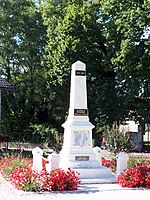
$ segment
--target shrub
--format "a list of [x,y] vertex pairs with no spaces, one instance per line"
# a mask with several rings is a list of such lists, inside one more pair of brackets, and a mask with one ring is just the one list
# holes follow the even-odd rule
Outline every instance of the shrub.
[[42,166],[45,171],[46,169],[46,164],[50,163],[49,162],[47,159],[43,158],[42,159]]
[[18,189],[26,191],[51,191],[49,190],[56,191],[69,190],[73,190],[77,189],[78,185],[80,182],[78,177],[75,172],[69,169],[66,171],[59,169],[52,170],[50,174],[45,171],[44,169],[39,173],[36,172],[27,167],[17,167],[12,173],[10,176],[10,182]]
[[122,187],[135,188],[143,187],[144,188],[150,188],[150,167],[147,162],[142,162],[137,164],[135,165],[137,166],[128,168],[121,173],[118,177],[118,182]]
[[36,172],[31,169],[32,168],[26,167],[17,167],[12,173],[10,176],[10,182],[18,189],[26,191],[49,191],[51,190],[51,186],[50,181],[51,183],[50,176],[45,170],[43,170],[39,173]]
[[50,173],[51,183],[51,189],[52,191],[56,191],[59,190],[59,191],[66,190],[75,190],[77,189],[79,184],[80,184],[80,181],[77,175],[79,174],[76,172],[75,172],[69,168],[68,171],[64,172],[66,171],[59,169],[52,170]]
[[0,171],[6,179],[9,179],[10,174],[12,173],[15,168],[20,166],[23,167],[28,167],[26,166],[30,167],[29,166],[31,167],[32,163],[32,159],[27,158],[23,158],[19,155],[15,156],[17,155],[13,155],[9,156],[9,155],[5,157],[2,157],[2,158],[0,162]]
[[103,137],[101,145],[101,148],[107,150],[116,154],[122,151],[129,152],[134,148],[133,144],[131,142],[130,137],[131,139],[131,134],[129,132],[121,131],[119,126],[117,124],[113,124],[110,128],[110,126],[106,126],[103,131]]
[[31,191],[36,191],[40,190],[39,185],[36,185],[34,181],[35,178],[36,180],[36,174],[34,174],[32,170],[30,169],[32,168],[26,167],[16,167],[10,175],[9,181],[10,179],[10,181],[17,189]]
[[108,159],[102,158],[102,165],[107,167],[111,168],[112,172],[115,172],[116,170],[116,166],[117,162],[116,164],[116,159]]
[[54,151],[59,152],[61,150],[62,144],[62,139],[61,135],[57,130],[56,128],[55,128],[51,125],[47,123],[43,124],[31,124],[30,126],[31,132],[32,130],[33,140],[34,142],[38,142],[48,144],[48,147],[52,148]]
[[11,157],[3,157],[0,163],[0,171],[4,176],[6,178],[14,185],[17,189],[27,191],[51,191],[73,190],[77,189],[80,182],[78,177],[78,173],[73,171],[69,169],[65,171],[61,169],[56,169],[51,171],[50,174],[46,171],[46,167],[45,166],[48,160],[44,159],[43,160],[43,170],[39,173],[36,172],[32,170],[32,159],[23,158],[11,156]]

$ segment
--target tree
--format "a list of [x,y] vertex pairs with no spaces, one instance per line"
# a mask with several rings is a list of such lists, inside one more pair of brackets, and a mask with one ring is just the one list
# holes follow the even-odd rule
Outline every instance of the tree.
[[149,13],[150,5],[147,0],[141,1],[142,0],[137,1],[113,0],[107,0],[105,1],[101,0],[100,3],[101,7],[100,8],[101,15],[100,19],[105,23],[105,36],[107,41],[109,45],[108,50],[112,52],[111,62],[117,75],[116,78],[116,85],[118,93],[119,99],[122,100],[122,105],[126,113],[126,117],[131,112],[135,119],[140,119],[144,118],[148,123],[149,119],[150,102],[149,99],[150,93],[149,86],[150,81],[149,70],[149,61],[150,57],[149,50]]
[[[10,103],[8,108],[4,100],[5,110],[5,115],[3,116],[3,120],[5,123],[5,129],[17,131],[21,131],[26,129],[32,121],[37,120],[40,118],[38,115],[43,110],[44,98],[44,90],[45,82],[44,75],[45,77],[44,64],[44,48],[46,41],[46,30],[42,20],[41,15],[37,1],[29,0],[19,0],[21,1],[10,0],[6,1],[0,0],[0,20],[1,24],[0,39],[1,50],[0,55],[1,75],[2,73],[7,79],[13,83],[15,90],[13,94],[9,100],[11,100],[11,105]],[[9,121],[9,127],[6,127],[7,124],[6,121]]]
[[[43,1],[31,0],[19,0],[21,1],[9,0],[6,1],[0,0],[0,20],[1,24],[0,37],[0,44],[1,48],[0,57],[0,73],[4,75],[8,80],[14,84],[15,90],[14,94],[10,96],[9,104],[5,104],[7,101],[3,98],[6,112],[3,121],[10,121],[9,129],[17,131],[27,131],[31,124],[32,127],[40,127],[43,123],[42,131],[46,124],[51,128],[57,128],[56,132],[62,132],[61,125],[65,120],[67,114],[69,102],[70,68],[75,61],[80,60],[86,64],[87,68],[88,100],[89,106],[90,119],[96,126],[98,131],[105,124],[113,124],[113,122],[123,120],[127,117],[134,117],[134,119],[144,119],[149,122],[150,111],[149,90],[150,85],[149,68],[149,31],[148,18],[149,4],[147,0],[135,0],[131,1],[119,0],[84,0],[47,0]],[[30,134],[25,137],[30,139]]]
[[[115,74],[111,64],[110,63],[110,54],[107,50],[106,46],[107,42],[103,34],[104,27],[103,24],[99,23],[99,5],[93,5],[88,1],[76,1],[62,0],[64,1],[46,0],[42,10],[44,22],[47,27],[48,44],[47,49],[48,55],[47,57],[49,70],[49,74],[52,84],[57,88],[61,88],[60,92],[64,91],[63,92],[65,98],[63,102],[69,105],[67,99],[69,99],[69,88],[65,94],[64,88],[68,87],[70,80],[70,67],[75,61],[80,60],[87,65],[87,71],[88,93],[90,113],[91,117],[95,123],[99,122],[100,123],[104,115],[104,121],[112,121],[116,119],[116,115],[113,115],[114,109],[110,109],[113,101],[114,106],[115,105],[116,94],[115,85]],[[113,97],[109,95],[113,93]],[[57,95],[60,95],[59,90]]]
[[[149,69],[148,33],[145,37],[144,35],[148,29],[148,14],[149,6],[148,1],[134,1],[130,2],[122,0],[90,1],[74,1],[64,0],[62,1],[46,0],[42,10],[44,22],[47,27],[48,39],[48,47],[47,45],[49,74],[52,81],[50,84],[54,84],[54,88],[61,88],[60,91],[66,94],[63,102],[67,103],[67,99],[69,99],[68,90],[64,92],[64,88],[68,87],[69,74],[71,64],[77,60],[80,60],[87,64],[87,69],[88,97],[90,118],[95,125],[98,132],[100,127],[104,124],[111,124],[115,121],[121,121],[128,117],[137,120],[142,120],[149,121],[149,112],[150,108],[149,97],[149,77],[148,73]],[[58,97],[60,95],[58,90],[57,95]]]

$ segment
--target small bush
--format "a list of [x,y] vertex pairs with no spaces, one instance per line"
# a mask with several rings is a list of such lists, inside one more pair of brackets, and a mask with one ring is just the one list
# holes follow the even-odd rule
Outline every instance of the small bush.
[[69,169],[66,171],[59,169],[52,170],[50,174],[45,171],[47,170],[43,170],[39,173],[36,172],[31,170],[31,168],[25,167],[17,167],[12,173],[10,176],[10,182],[18,189],[26,191],[56,191],[71,190],[75,190],[78,188],[78,184],[80,183],[79,179],[76,175],[75,172]]
[[116,159],[108,159],[102,158],[102,164],[103,166],[111,168],[112,172],[115,172],[116,170],[116,166],[117,164]]
[[39,173],[36,172],[31,169],[32,168],[26,167],[18,167],[17,166],[10,176],[10,181],[17,189],[27,191],[35,191],[33,192],[42,191],[50,191],[51,189],[51,182],[50,175],[45,171],[47,170],[43,170]]
[[75,172],[69,168],[68,171],[64,172],[66,171],[59,169],[53,170],[50,172],[51,184],[51,190],[55,191],[60,190],[58,191],[67,190],[75,190],[79,187],[78,186],[80,183],[79,179],[77,175],[79,174]]
[[9,179],[12,184],[18,189],[20,190],[31,191],[38,191],[40,190],[39,185],[35,184],[36,174],[34,174],[32,170],[30,169],[32,168],[26,167],[16,167],[10,175],[10,178]]
[[3,157],[1,158],[0,165],[0,171],[6,179],[9,179],[10,174],[12,173],[15,168],[20,166],[21,167],[25,167],[30,166],[31,168],[32,164],[32,161],[33,163],[32,159],[27,158],[23,158],[19,155],[13,155],[9,156],[9,155],[5,157]]
[[122,187],[135,188],[143,187],[144,188],[150,188],[150,167],[147,162],[141,162],[143,163],[139,163],[134,167],[132,167],[128,168],[121,173],[118,177],[118,182]]
[[27,191],[35,191],[33,192],[40,191],[54,191],[71,190],[75,190],[77,189],[80,182],[78,177],[78,173],[73,171],[70,168],[66,171],[59,169],[52,170],[49,174],[46,170],[46,166],[47,160],[43,159],[43,170],[39,173],[36,172],[32,170],[32,161],[31,159],[16,157],[11,156],[11,157],[3,157],[0,163],[0,171],[4,176],[6,178],[14,185],[17,189]]
[[129,152],[134,148],[134,146],[131,142],[130,137],[131,139],[131,134],[129,132],[121,131],[119,126],[115,123],[111,126],[106,126],[103,131],[103,138],[101,144],[101,148],[113,153],[116,154],[122,151]]
[[62,144],[62,137],[60,133],[58,132],[56,128],[55,128],[51,125],[47,123],[43,124],[32,124],[31,123],[30,128],[32,132],[33,138],[31,139],[35,142],[45,143],[46,144],[55,151],[58,152],[61,150]]

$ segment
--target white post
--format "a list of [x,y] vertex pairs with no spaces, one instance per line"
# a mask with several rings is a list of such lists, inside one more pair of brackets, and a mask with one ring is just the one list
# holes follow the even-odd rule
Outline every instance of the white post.
[[93,148],[93,150],[96,155],[96,160],[100,163],[98,164],[102,165],[102,156],[100,152],[101,152],[101,148],[97,146]]
[[54,153],[53,153],[49,155],[47,159],[49,162],[50,163],[46,164],[46,169],[49,174],[51,172],[49,171],[59,168],[59,164],[60,158],[58,154]]
[[121,153],[117,154],[116,158],[117,160],[117,164],[116,177],[118,177],[123,170],[127,169],[127,163],[129,159],[129,158],[128,154],[124,152],[119,152]]
[[37,147],[32,150],[33,158],[33,163],[32,170],[34,170],[38,172],[41,172],[42,168],[43,168],[42,163],[42,157],[43,153],[42,149],[41,149],[38,147]]

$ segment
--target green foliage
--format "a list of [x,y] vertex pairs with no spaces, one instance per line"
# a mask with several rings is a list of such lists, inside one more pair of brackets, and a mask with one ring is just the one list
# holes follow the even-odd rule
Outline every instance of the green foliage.
[[[146,74],[143,76],[144,73],[148,71],[148,62],[149,58],[148,49],[148,39],[143,35],[145,34],[148,20],[148,5],[146,0],[144,3],[134,1],[130,2],[119,1],[93,1],[93,3],[80,1],[63,1],[45,1],[42,7],[42,11],[44,22],[47,27],[48,44],[47,49],[48,55],[47,57],[49,69],[50,67],[49,74],[53,83],[56,87],[60,84],[65,86],[67,82],[71,64],[77,60],[80,60],[86,63],[87,67],[88,94],[90,117],[94,123],[100,127],[104,123],[111,123],[117,120],[122,120],[128,116],[130,110],[133,110],[132,115],[136,118],[142,119],[142,115],[147,120],[147,115],[149,104],[143,97],[148,97],[147,88],[149,84],[149,78]],[[65,93],[65,97],[69,93]]]
[[134,167],[138,164],[142,162],[147,162],[150,166],[150,158],[146,157],[142,156],[144,157],[140,156],[142,157],[130,157],[128,163],[128,167]]
[[51,125],[47,124],[33,124],[35,125],[30,125],[30,126],[32,133],[33,137],[32,139],[33,141],[43,143],[48,144],[48,146],[57,152],[61,149],[62,145],[62,135],[59,134],[61,133],[58,133],[57,129],[52,127]]
[[150,94],[148,91],[150,81],[149,76],[149,60],[150,56],[149,51],[149,25],[149,10],[150,8],[148,0],[143,1],[139,1],[133,0],[134,1],[114,0],[108,0],[104,1],[100,1],[102,14],[100,18],[105,24],[106,32],[104,33],[109,46],[108,47],[112,53],[111,58],[112,63],[115,68],[116,75],[116,87],[119,99],[121,100],[120,103],[122,103],[122,107],[125,111],[125,115],[132,110],[132,113],[135,118],[140,118],[144,117],[145,121],[149,121],[149,109],[150,105],[148,99]]
[[134,146],[133,145],[130,140],[130,134],[129,132],[125,132],[120,130],[118,125],[116,124],[111,125],[113,126],[106,126],[103,131],[103,139],[101,145],[102,149],[105,149],[116,154],[122,151],[129,152],[133,149]]
[[[93,6],[90,2],[83,3],[83,1],[63,1],[59,2],[53,1],[46,1],[43,5],[42,10],[44,22],[47,27],[48,44],[47,49],[48,54],[47,59],[49,70],[49,75],[51,79],[50,86],[51,84],[55,85],[55,88],[60,87],[59,85],[63,85],[62,90],[57,91],[57,95],[63,98],[63,102],[68,103],[66,100],[66,96],[69,100],[69,92],[64,88],[68,87],[68,80],[70,83],[70,68],[72,63],[78,60],[83,61],[87,66],[88,99],[89,103],[90,117],[95,123],[103,123],[100,121],[111,121],[119,119],[120,116],[116,115],[119,113],[120,106],[118,107],[118,101],[117,92],[115,88],[115,75],[112,66],[110,62],[110,55],[107,49],[107,42],[103,34],[104,28],[103,23],[99,23],[99,5]],[[115,104],[113,108],[111,108],[111,104]],[[66,95],[62,97],[61,92]],[[115,116],[115,110],[117,113]]]
[[15,154],[10,156],[9,153],[8,155],[4,155],[6,156],[1,158],[3,159],[0,160],[0,171],[4,176],[7,179],[9,179],[10,174],[11,174],[16,167],[25,167],[29,166],[31,167],[32,160],[27,158],[21,158],[23,157],[19,154],[20,155]]
[[1,73],[13,84],[15,89],[12,94],[8,94],[8,95],[4,92],[2,100],[3,110],[2,109],[3,116],[2,114],[3,129],[7,132],[17,132],[22,131],[28,127],[29,123],[34,121],[38,119],[38,114],[42,109],[41,113],[44,108],[41,108],[41,105],[45,105],[45,97],[43,93],[45,85],[44,75],[44,49],[46,41],[45,39],[46,37],[46,30],[43,24],[39,7],[35,1],[29,0],[23,0],[17,1],[13,0],[3,1],[1,0],[0,3],[0,17],[1,27],[0,38],[1,50],[0,55],[2,63],[0,62],[2,69]]
[[64,0],[60,1],[52,0],[39,1],[33,0],[8,0],[6,1],[0,0],[0,22],[1,26],[0,39],[0,74],[5,76],[7,80],[14,84],[15,89],[12,94],[2,91],[2,128],[4,132],[12,134],[15,139],[26,140],[32,138],[47,141],[48,133],[41,128],[32,134],[30,124],[37,124],[42,126],[46,129],[44,124],[49,123],[51,127],[57,128],[58,132],[62,132],[61,124],[64,122],[67,114],[69,103],[70,70],[72,64],[79,59],[87,65],[87,72],[88,99],[90,119],[99,130],[105,124],[111,124],[115,121],[123,120],[127,117],[150,122],[150,103],[149,98],[150,94],[149,58],[149,10],[150,8],[148,0],[141,1],[109,0],[95,0],[91,1],[73,0]]

